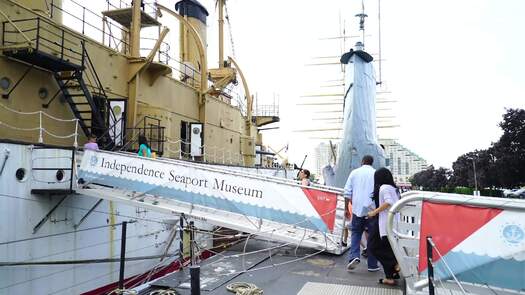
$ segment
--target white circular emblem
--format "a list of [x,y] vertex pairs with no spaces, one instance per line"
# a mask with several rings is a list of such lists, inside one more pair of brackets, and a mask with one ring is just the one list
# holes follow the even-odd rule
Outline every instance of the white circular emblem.
[[525,232],[524,228],[520,225],[513,223],[507,223],[502,227],[501,231],[501,235],[505,243],[512,246],[518,246],[522,244],[525,240]]

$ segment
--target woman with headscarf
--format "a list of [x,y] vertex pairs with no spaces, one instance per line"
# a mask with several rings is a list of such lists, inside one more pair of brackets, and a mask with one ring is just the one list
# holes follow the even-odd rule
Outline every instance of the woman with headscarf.
[[143,135],[139,135],[139,146],[138,155],[144,157],[148,157],[149,159],[152,155],[150,146],[148,144],[146,137]]

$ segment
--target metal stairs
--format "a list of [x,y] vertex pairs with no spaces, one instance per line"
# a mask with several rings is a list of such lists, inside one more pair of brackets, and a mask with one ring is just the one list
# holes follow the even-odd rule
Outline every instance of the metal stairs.
[[[86,49],[85,42],[81,37],[66,30],[47,19],[36,17],[36,18],[7,21],[3,22],[2,33],[2,52],[13,59],[42,69],[51,72],[59,87],[57,94],[61,93],[69,105],[82,130],[87,136],[92,134],[97,136],[100,146],[110,149],[116,144],[109,131],[117,124],[121,124],[121,121],[117,122],[115,115],[111,109],[108,97],[105,92],[104,88]],[[23,37],[28,39],[22,43]],[[55,95],[47,105],[57,96]]]

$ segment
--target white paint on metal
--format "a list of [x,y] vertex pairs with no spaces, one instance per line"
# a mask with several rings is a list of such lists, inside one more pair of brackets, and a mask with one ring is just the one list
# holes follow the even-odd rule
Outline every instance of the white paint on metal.
[[403,294],[401,290],[390,288],[375,287],[355,286],[323,283],[307,282],[299,292],[298,295],[346,295],[350,294],[369,295],[399,295]]

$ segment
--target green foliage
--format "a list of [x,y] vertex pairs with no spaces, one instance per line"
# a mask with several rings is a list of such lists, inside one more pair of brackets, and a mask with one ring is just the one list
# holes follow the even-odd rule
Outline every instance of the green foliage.
[[[460,156],[453,164],[453,174],[451,178],[451,185],[458,186],[462,186],[475,187],[477,182],[477,188],[498,187],[508,187],[506,188],[518,187],[525,184],[525,109],[508,109],[499,125],[503,129],[503,134],[497,142],[493,143],[491,147],[485,150],[476,150]],[[476,176],[474,178],[474,164],[475,166]]]
[[502,197],[502,191],[494,188],[499,187],[513,188],[525,185],[525,109],[508,109],[499,125],[503,129],[503,134],[497,142],[493,143],[491,147],[485,150],[476,150],[459,156],[452,166],[453,171],[443,168],[435,169],[432,165],[425,170],[415,174],[410,179],[411,184],[415,187],[430,191],[451,192],[461,194],[472,195],[475,187],[479,189],[481,195],[486,196]]
[[465,187],[459,186],[454,188],[454,193],[459,194],[469,195],[473,195],[473,189],[469,187]]
[[411,184],[416,187],[421,187],[425,190],[434,191],[448,191],[448,183],[452,173],[451,171],[447,169],[442,167],[435,169],[433,165],[431,165],[425,170],[419,172],[413,175],[410,179]]

